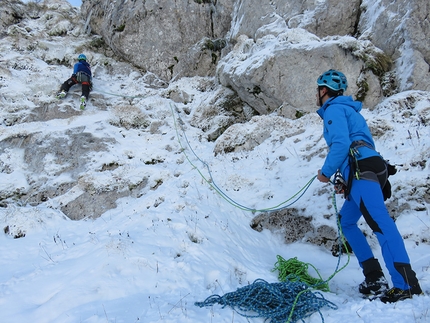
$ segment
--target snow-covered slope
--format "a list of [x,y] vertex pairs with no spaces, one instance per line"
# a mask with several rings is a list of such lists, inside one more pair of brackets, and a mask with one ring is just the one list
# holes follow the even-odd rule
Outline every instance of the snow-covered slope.
[[[215,142],[208,141],[205,133],[189,124],[196,110],[217,96],[219,88],[216,80],[203,78],[181,79],[165,88],[156,86],[155,78],[85,47],[93,39],[38,35],[38,46],[29,46],[36,40],[25,26],[35,31],[46,28],[43,19],[22,21],[15,29],[22,37],[8,29],[8,35],[0,40],[0,111],[2,123],[0,127],[0,194],[4,197],[0,211],[0,223],[5,233],[0,235],[0,322],[92,322],[193,322],[263,322],[262,318],[246,319],[229,308],[218,305],[208,308],[197,307],[193,304],[213,294],[222,295],[252,283],[256,278],[277,283],[277,273],[272,270],[279,254],[286,259],[295,257],[316,267],[323,278],[327,279],[339,268],[348,265],[329,280],[330,292],[323,292],[324,297],[338,306],[337,310],[322,308],[323,322],[429,322],[430,259],[429,170],[429,136],[430,94],[425,92],[404,92],[388,99],[373,110],[363,112],[372,128],[379,151],[400,169],[392,179],[393,197],[388,204],[403,236],[414,268],[427,295],[394,304],[363,300],[356,290],[363,276],[354,256],[343,255],[339,262],[327,249],[301,241],[286,245],[281,236],[268,230],[257,232],[249,226],[255,215],[236,204],[259,210],[274,207],[292,197],[311,180],[323,162],[325,150],[320,121],[316,114],[308,114],[293,122],[275,115],[254,117],[250,122],[233,126]],[[74,88],[63,102],[52,97],[60,83],[69,77],[74,58],[82,50],[86,50],[94,69],[94,88],[87,110],[78,109],[79,87]],[[331,187],[314,181],[300,199],[292,205],[301,215],[311,217],[314,225],[336,226]],[[62,210],[77,197],[81,197],[84,220],[71,221]],[[26,201],[20,197],[44,186],[65,188],[44,199]],[[187,93],[187,103],[176,103],[168,98],[174,93]],[[241,146],[236,152],[215,154],[216,147]],[[363,222],[376,255],[380,255],[377,243]],[[95,205],[102,216],[95,218],[86,212]],[[310,323],[322,321],[318,313],[305,320]],[[216,190],[221,190],[236,203],[228,200]],[[62,147],[65,157],[61,160],[58,147]],[[339,209],[343,201],[338,196],[336,205]]]

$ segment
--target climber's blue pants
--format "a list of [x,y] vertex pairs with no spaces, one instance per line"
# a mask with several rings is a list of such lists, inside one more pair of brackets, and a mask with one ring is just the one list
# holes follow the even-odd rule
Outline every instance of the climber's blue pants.
[[403,240],[394,221],[390,216],[384,202],[381,189],[379,183],[372,181],[363,179],[359,180],[353,179],[351,191],[340,212],[340,222],[343,233],[353,250],[360,264],[365,261],[374,257],[373,253],[363,233],[358,227],[357,223],[360,217],[363,215],[367,223],[375,234],[380,244],[383,258],[392,280],[393,286],[405,290],[410,288],[403,277],[395,268],[395,264],[409,264],[410,262]]

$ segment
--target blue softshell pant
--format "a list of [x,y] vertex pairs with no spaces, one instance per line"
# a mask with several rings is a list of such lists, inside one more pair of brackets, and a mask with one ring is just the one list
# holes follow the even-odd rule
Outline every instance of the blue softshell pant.
[[393,219],[390,216],[384,202],[380,185],[378,182],[362,179],[353,179],[349,196],[346,200],[340,212],[340,222],[343,233],[349,243],[359,262],[361,267],[364,261],[375,258],[363,232],[359,228],[357,224],[359,218],[363,215],[366,221],[373,231],[379,242],[386,267],[390,275],[394,287],[404,290],[408,289],[417,282],[415,275],[410,266],[410,261],[402,238]]

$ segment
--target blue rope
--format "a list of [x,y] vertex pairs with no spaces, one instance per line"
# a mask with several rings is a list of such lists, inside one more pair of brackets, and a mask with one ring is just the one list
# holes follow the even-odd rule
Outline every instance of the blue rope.
[[316,312],[320,314],[323,323],[324,319],[320,309],[326,306],[332,309],[338,309],[337,305],[325,299],[321,293],[317,292],[311,292],[308,286],[302,282],[298,281],[289,281],[277,283],[269,283],[261,279],[257,279],[250,285],[237,289],[237,291],[228,293],[223,296],[216,295],[212,295],[202,302],[196,302],[195,305],[200,307],[211,306],[215,304],[219,304],[223,307],[230,306],[240,315],[249,318],[261,317],[272,323],[281,323],[302,321]]
[[228,293],[223,296],[216,295],[212,295],[202,302],[195,302],[195,305],[200,307],[211,306],[218,303],[224,307],[229,306],[240,315],[248,318],[263,317],[265,321],[270,320],[270,323],[294,323],[300,320],[305,323],[304,319],[316,312],[320,315],[322,322],[325,321],[320,309],[326,306],[334,310],[338,309],[337,305],[325,299],[320,292],[312,292],[311,289],[315,289],[322,284],[327,284],[336,274],[342,270],[349,264],[350,258],[349,252],[347,253],[348,257],[346,264],[340,268],[341,251],[341,247],[345,242],[340,225],[335,195],[333,192],[333,204],[338,222],[339,246],[340,253],[334,273],[326,280],[313,285],[304,282],[300,277],[295,274],[288,275],[283,282],[270,284],[261,279],[255,280],[253,284],[237,289],[237,291]]

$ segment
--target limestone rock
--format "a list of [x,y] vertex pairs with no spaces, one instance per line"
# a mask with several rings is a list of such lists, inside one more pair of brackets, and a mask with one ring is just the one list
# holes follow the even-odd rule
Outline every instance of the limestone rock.
[[[257,0],[187,1],[181,3],[164,0],[139,2],[112,2],[103,0],[97,2],[83,1],[82,12],[88,28],[100,34],[117,55],[145,70],[152,72],[165,81],[192,76],[213,76],[216,70],[221,84],[232,87],[245,102],[259,113],[269,113],[281,106],[283,116],[293,117],[300,111],[304,112],[312,110],[314,106],[313,90],[315,78],[327,68],[338,68],[348,76],[350,85],[349,94],[364,102],[365,106],[372,108],[385,97],[404,90],[428,90],[430,82],[429,6],[426,0],[410,2],[405,0],[352,1],[340,3],[334,0],[318,1],[303,0],[299,1],[278,0],[263,2]],[[272,42],[278,42],[268,58],[256,59],[254,53],[262,52]]]
[[[372,104],[379,101],[381,94],[381,90],[377,77],[370,71],[366,71],[365,62],[357,59],[356,55],[348,48],[351,38],[342,38],[323,41],[308,33],[307,43],[303,41],[305,30],[295,29],[274,37],[267,36],[259,40],[255,46],[252,39],[241,36],[233,50],[218,64],[218,74],[221,84],[234,89],[244,101],[261,114],[268,114],[279,108],[282,115],[292,118],[299,112],[310,112],[315,110],[316,104],[316,80],[320,73],[331,68],[342,70],[349,78],[349,87],[346,94],[356,96],[360,88],[357,84],[357,79],[362,78],[371,83],[372,89],[364,99]],[[289,42],[289,38],[293,39],[298,31],[303,42],[296,44]]]
[[273,24],[276,20],[281,19],[287,28],[303,28],[320,37],[332,35],[350,35],[354,34],[357,22],[359,18],[359,11],[360,1],[357,0],[341,2],[333,0],[323,1],[315,1],[305,0],[297,1],[281,0],[266,2],[262,2],[258,0],[249,0],[245,1],[237,1],[230,34],[234,40],[241,35],[246,35],[252,38],[258,38],[257,31],[267,25]]
[[363,1],[362,8],[363,13],[358,25],[361,39],[368,39],[376,46],[380,48],[396,61],[395,69],[399,79],[399,91],[412,90],[424,90],[428,91],[430,88],[430,43],[429,39],[430,31],[430,6],[428,0],[418,0],[414,1],[402,0],[391,1],[387,0],[378,0],[376,1]]
[[[82,7],[82,12],[88,21],[91,30],[101,35],[115,53],[137,66],[147,71],[153,72],[166,81],[170,80],[177,74],[190,74],[185,70],[178,70],[177,66],[186,57],[189,50],[196,52],[194,46],[206,38],[215,40],[224,36],[230,27],[230,16],[232,9],[233,0],[209,1],[188,1],[152,0],[141,2],[126,1],[114,2],[106,0],[96,2],[84,1]],[[203,71],[201,76],[206,76],[207,72]],[[203,55],[204,61],[207,56]]]

